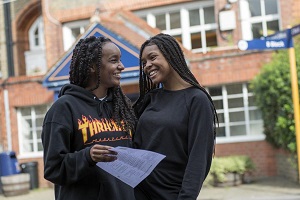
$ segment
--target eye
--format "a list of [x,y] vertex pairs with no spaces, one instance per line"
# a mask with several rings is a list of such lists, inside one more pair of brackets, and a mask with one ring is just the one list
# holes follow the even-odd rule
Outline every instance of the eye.
[[152,55],[150,58],[152,61],[156,59],[157,55]]
[[142,63],[141,63],[143,67],[145,67],[147,62],[146,61],[142,61]]
[[110,60],[113,64],[114,63],[118,62],[118,59],[112,59]]

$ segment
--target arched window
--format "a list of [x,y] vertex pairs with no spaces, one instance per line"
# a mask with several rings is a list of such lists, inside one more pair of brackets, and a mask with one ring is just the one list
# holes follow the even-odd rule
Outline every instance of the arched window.
[[42,18],[41,16],[37,18],[35,22],[34,22],[29,30],[29,36],[30,50],[37,49],[44,49],[44,38],[43,23]]
[[44,34],[43,21],[42,16],[39,16],[31,26],[28,32],[29,44],[29,51],[26,51],[25,54],[26,71],[26,75],[32,75],[43,74],[47,71],[46,60],[45,47],[44,38]]

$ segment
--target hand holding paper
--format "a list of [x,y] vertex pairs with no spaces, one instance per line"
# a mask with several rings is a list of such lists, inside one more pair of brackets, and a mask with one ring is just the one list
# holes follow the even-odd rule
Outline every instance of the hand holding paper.
[[97,165],[102,169],[107,172],[134,188],[137,185],[148,176],[162,159],[165,158],[165,155],[150,151],[138,149],[134,149],[125,147],[117,147],[109,149],[118,153],[117,157],[118,157],[116,161],[110,162],[98,162]]

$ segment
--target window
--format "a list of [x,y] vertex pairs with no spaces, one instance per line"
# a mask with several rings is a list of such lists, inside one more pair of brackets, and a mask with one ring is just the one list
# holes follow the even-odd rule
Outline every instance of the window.
[[148,9],[140,11],[134,12],[143,19],[145,19],[150,26],[158,28],[163,32],[171,35],[175,37],[178,41],[182,43],[184,47],[195,52],[207,52],[208,48],[217,46],[217,26],[215,18],[214,5],[214,1],[211,0],[203,2],[199,1],[190,3],[171,5],[166,6],[168,7],[160,7],[152,9]]
[[263,135],[263,123],[261,113],[259,109],[255,105],[253,93],[250,91],[247,83],[237,84],[225,85],[221,86],[209,87],[208,90],[211,95],[217,111],[218,115],[219,122],[219,126],[217,129],[217,138],[222,140],[237,138],[242,139],[257,138],[261,138]]
[[279,18],[280,19],[279,15],[278,6],[278,0],[240,0],[240,8],[243,38],[243,39],[248,40],[252,40],[252,39],[273,34],[278,31],[280,28],[279,24],[280,24]]
[[26,71],[26,75],[38,75],[46,73],[47,69],[46,60],[45,48],[44,37],[43,20],[41,15],[34,22],[31,26],[28,32],[29,44],[29,50],[24,52],[25,57]]
[[89,20],[80,20],[78,21],[70,22],[63,24],[63,34],[64,50],[67,51],[74,43],[77,40],[78,36],[84,33],[86,29],[89,24]]
[[39,155],[42,153],[43,149],[42,145],[41,136],[43,121],[44,117],[46,113],[49,108],[49,106],[45,105],[39,105],[41,106],[26,107],[18,108],[17,111],[18,120],[19,140],[19,145],[20,153],[22,156],[26,156]]
[[44,41],[44,34],[43,23],[42,16],[41,16],[37,18],[37,19],[32,25],[29,30],[29,36],[30,50],[39,49],[43,49],[45,48]]

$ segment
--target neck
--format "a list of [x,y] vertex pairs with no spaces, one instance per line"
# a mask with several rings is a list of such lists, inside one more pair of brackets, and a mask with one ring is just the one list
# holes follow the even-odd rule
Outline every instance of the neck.
[[99,99],[103,98],[107,95],[108,91],[108,88],[102,88],[100,85],[99,87],[91,92]]
[[169,79],[167,82],[163,83],[163,85],[164,89],[173,91],[180,90],[190,87],[191,87],[191,84],[185,81],[180,77],[179,76],[175,76],[175,77],[172,78],[174,79]]

